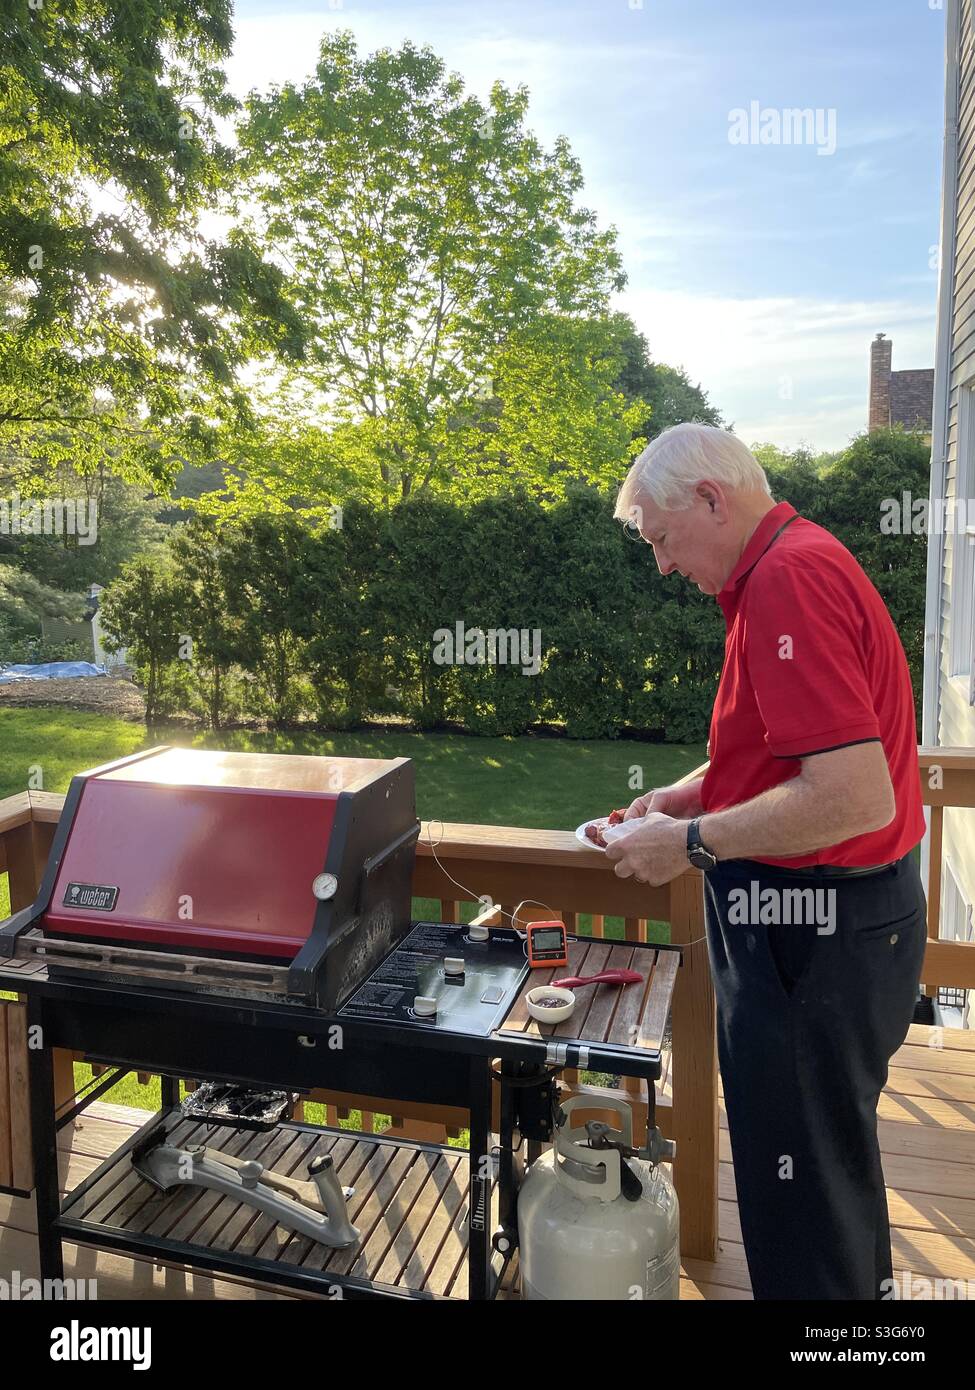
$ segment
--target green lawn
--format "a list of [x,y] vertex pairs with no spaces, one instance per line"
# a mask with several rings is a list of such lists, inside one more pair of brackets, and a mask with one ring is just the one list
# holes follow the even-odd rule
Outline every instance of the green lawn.
[[[157,731],[148,739],[144,727],[94,714],[57,709],[0,709],[0,798],[25,789],[34,767],[41,770],[44,791],[64,792],[73,773],[161,742],[185,746],[255,751],[412,758],[416,766],[418,814],[421,818],[572,830],[586,818],[630,801],[639,790],[672,782],[704,761],[704,746],[655,744],[630,740],[578,741],[544,737],[489,738],[404,732],[333,733],[189,732],[184,728]],[[638,768],[643,784],[631,789]]]
[[[572,830],[586,818],[627,803],[638,791],[674,781],[705,760],[703,745],[664,745],[629,740],[579,741],[537,737],[483,739],[458,735],[420,734],[403,731],[320,734],[311,733],[191,732],[183,728],[155,731],[150,739],[143,726],[98,715],[51,708],[0,710],[0,799],[38,783],[37,768],[45,791],[64,792],[73,774],[157,743],[251,751],[413,758],[416,767],[418,815],[424,819]],[[123,1104],[155,1109],[159,1103],[158,1081],[141,1088],[132,1075],[111,1091],[106,1099]],[[424,917],[438,912],[437,904],[418,899],[413,903],[416,916]],[[8,914],[5,874],[0,877],[0,917]],[[75,1065],[78,1085],[90,1078],[90,1068]],[[320,1107],[309,1107],[309,1122],[325,1122]],[[622,922],[607,921],[607,935],[621,935]],[[347,1124],[354,1128],[358,1118],[353,1114]]]
[[73,773],[134,752],[146,743],[144,726],[85,712],[67,710],[60,707],[0,708],[0,798],[24,791],[28,786],[53,792],[65,792]]

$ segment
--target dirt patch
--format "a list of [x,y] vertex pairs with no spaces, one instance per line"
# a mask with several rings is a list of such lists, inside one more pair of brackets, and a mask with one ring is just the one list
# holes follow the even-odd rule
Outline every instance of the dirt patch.
[[132,681],[120,676],[91,676],[39,681],[20,681],[0,686],[0,707],[32,707],[53,706],[94,712],[133,722],[143,722],[145,715],[145,703],[142,693]]

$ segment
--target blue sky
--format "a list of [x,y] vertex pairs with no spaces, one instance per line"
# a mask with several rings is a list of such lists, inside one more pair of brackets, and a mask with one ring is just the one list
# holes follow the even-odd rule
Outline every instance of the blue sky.
[[[310,74],[320,36],[326,28],[350,28],[363,50],[426,42],[483,98],[494,80],[530,88],[529,124],[546,144],[565,134],[586,175],[583,202],[616,228],[629,282],[617,305],[631,314],[658,360],[684,366],[748,443],[769,440],[784,447],[840,448],[865,425],[869,343],[878,330],[893,338],[894,369],[933,365],[937,279],[933,251],[939,235],[943,99],[944,12],[935,0],[623,0],[280,0],[237,0],[231,84],[238,93]],[[729,114],[756,103],[772,126],[783,107],[820,110],[824,137],[835,120],[835,153],[819,154],[816,144],[732,144]]]

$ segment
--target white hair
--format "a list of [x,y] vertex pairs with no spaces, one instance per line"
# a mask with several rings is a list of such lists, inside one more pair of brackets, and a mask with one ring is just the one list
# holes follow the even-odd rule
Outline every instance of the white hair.
[[683,423],[671,427],[652,440],[633,463],[621,487],[614,514],[617,519],[626,519],[634,497],[647,496],[655,505],[666,511],[685,510],[693,504],[693,488],[702,481],[715,481],[732,490],[771,492],[764,470],[749,449],[733,434],[721,428],[697,423]]

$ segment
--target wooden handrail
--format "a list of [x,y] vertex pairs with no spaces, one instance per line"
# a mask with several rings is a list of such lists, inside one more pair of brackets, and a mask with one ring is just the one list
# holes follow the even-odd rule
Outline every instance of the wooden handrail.
[[[421,822],[414,879],[414,896],[474,902],[486,896],[501,904],[514,904],[528,896],[555,910],[669,921],[669,886],[655,888],[618,877],[600,849],[583,847],[572,832],[435,822]],[[526,889],[525,871],[531,871],[531,887]]]
[[[456,902],[491,896],[498,901],[513,904],[530,895],[567,914],[619,915],[630,921],[670,920],[671,886],[652,888],[617,878],[598,851],[581,846],[571,832],[424,821],[417,847],[416,895]],[[975,944],[938,939],[944,808],[975,806],[975,749],[921,746],[918,751],[923,803],[930,808],[929,939],[924,968],[925,985],[975,989]],[[57,821],[64,798],[56,794],[32,791],[15,794],[0,802],[0,872],[8,866],[10,833],[31,823],[50,825]],[[532,888],[526,895],[524,869],[532,870]],[[703,775],[705,764],[681,780]],[[18,905],[25,905],[21,889]]]
[[0,837],[7,832],[31,821],[56,824],[60,816],[64,800],[64,795],[34,791],[26,791],[21,793],[14,794],[0,801]]

